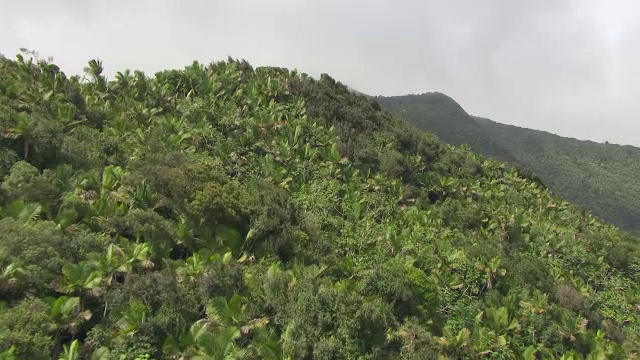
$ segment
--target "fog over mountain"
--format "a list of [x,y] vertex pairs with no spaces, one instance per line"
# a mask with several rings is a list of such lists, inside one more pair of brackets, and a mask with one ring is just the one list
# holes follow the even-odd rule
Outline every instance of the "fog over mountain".
[[169,66],[180,67],[194,59],[206,62],[228,57],[247,58],[252,64],[294,67],[313,75],[325,72],[363,92],[374,95],[397,95],[440,90],[460,101],[470,113],[485,116],[500,122],[533,128],[582,139],[639,145],[636,105],[640,99],[639,85],[640,39],[639,4],[631,0],[597,1],[470,1],[338,1],[282,0],[266,2],[241,0],[237,1],[123,1],[36,0],[29,2],[6,2],[0,15],[0,52],[10,58],[22,47],[36,49],[44,56],[51,56],[67,72],[80,73],[88,60],[98,57],[104,61],[107,73],[127,67],[153,72]]

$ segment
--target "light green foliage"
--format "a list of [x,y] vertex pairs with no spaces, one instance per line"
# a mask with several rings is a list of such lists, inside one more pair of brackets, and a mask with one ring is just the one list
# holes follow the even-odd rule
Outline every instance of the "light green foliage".
[[246,62],[233,60],[161,72],[149,77],[140,71],[122,71],[110,82],[103,75],[103,63],[90,61],[85,79],[67,77],[46,60],[0,59],[0,148],[10,152],[0,159],[0,310],[0,358],[129,359],[306,359],[563,358],[631,358],[638,353],[638,316],[640,268],[638,241],[561,200],[517,170],[462,148],[446,145],[382,110],[374,100],[356,95],[325,74],[319,80],[281,68],[253,68]]

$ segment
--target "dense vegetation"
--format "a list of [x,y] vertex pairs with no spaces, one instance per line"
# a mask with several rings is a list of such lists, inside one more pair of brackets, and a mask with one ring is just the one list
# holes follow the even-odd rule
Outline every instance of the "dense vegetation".
[[588,209],[598,216],[611,222],[628,231],[640,234],[640,182],[638,178],[640,171],[640,148],[591,142],[562,137],[545,132],[496,123],[490,120],[468,115],[453,99],[439,93],[382,98],[376,98],[382,105],[394,113],[399,112],[418,128],[432,132],[445,142],[455,145],[469,144],[471,149],[489,157],[514,164],[523,169],[527,169],[538,175],[552,191],[565,198]]
[[638,241],[558,198],[516,169],[461,148],[445,145],[384,112],[375,101],[356,95],[326,75],[317,80],[285,69],[258,68],[233,60],[161,72],[150,78],[140,72],[121,71],[112,82],[105,79],[101,61],[90,61],[86,79],[65,76],[53,63],[19,56],[16,61],[0,58],[1,207],[0,235],[0,359],[460,359],[495,358],[634,359],[639,349],[640,266]]

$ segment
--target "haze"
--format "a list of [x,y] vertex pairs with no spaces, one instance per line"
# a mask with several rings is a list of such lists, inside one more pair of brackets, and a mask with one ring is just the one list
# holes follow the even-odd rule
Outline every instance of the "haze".
[[21,46],[36,50],[43,56],[50,56],[67,73],[80,74],[89,59],[103,59],[108,75],[125,68],[142,69],[150,74],[164,68],[180,68],[196,60],[206,63],[229,56],[246,59],[254,65],[272,65],[296,68],[315,76],[324,72],[352,87],[371,95],[398,95],[436,91],[450,95],[470,113],[504,123],[550,131],[564,136],[640,146],[637,106],[640,99],[640,4],[630,0],[611,1],[569,0],[535,1],[516,0],[492,1],[398,1],[364,0],[191,1],[147,0],[143,1],[34,0],[5,2],[0,13],[0,53],[12,58]]

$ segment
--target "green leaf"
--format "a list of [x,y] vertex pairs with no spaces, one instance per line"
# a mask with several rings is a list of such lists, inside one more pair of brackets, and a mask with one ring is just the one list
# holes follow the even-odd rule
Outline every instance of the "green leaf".
[[80,343],[77,339],[72,342],[70,346],[64,344],[64,348],[63,353],[59,358],[59,360],[79,360],[80,358],[79,349]]
[[229,264],[233,260],[233,256],[231,252],[226,252],[223,257],[223,258],[222,262],[225,264]]
[[3,352],[0,352],[0,360],[17,360],[15,356],[15,352],[16,350],[15,346],[11,346],[9,349]]
[[97,349],[92,353],[91,360],[110,360],[111,356],[109,348],[105,347],[101,347]]

